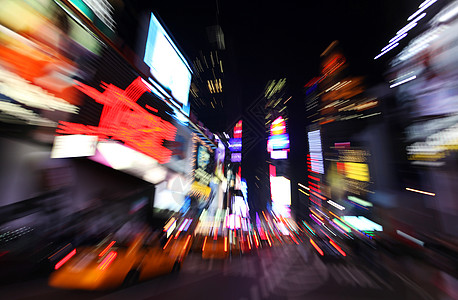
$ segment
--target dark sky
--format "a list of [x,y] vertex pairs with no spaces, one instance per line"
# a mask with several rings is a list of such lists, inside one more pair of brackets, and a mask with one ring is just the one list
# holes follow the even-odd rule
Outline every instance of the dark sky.
[[[226,43],[231,52],[236,63],[236,75],[241,87],[243,103],[249,103],[260,93],[269,79],[287,76],[292,82],[305,83],[319,72],[319,54],[334,40],[339,40],[350,67],[351,73],[356,76],[366,76],[369,84],[375,83],[382,79],[381,74],[384,70],[383,61],[374,61],[373,58],[394,34],[400,28],[405,25],[406,19],[415,9],[421,1],[408,0],[400,1],[395,0],[373,1],[364,0],[326,1],[269,1],[252,0],[248,1],[219,1],[219,22],[225,34]],[[209,1],[164,1],[159,4],[150,5],[161,17],[185,53],[191,58],[200,49],[206,38],[205,27],[216,23],[216,0]]]

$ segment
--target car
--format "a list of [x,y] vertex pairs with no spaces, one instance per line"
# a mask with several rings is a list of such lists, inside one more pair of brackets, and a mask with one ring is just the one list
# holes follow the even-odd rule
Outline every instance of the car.
[[128,246],[113,240],[104,242],[94,247],[84,247],[76,249],[63,259],[56,266],[56,271],[52,273],[49,279],[49,285],[56,288],[67,289],[98,290],[108,290],[131,285],[139,281],[147,280],[156,276],[179,270],[190,248],[192,235],[188,235],[176,240],[172,235],[162,248],[158,241],[145,244],[146,238],[145,234],[138,234]]
[[228,257],[229,256],[229,252],[228,237],[224,236],[216,236],[216,238],[214,237],[208,236],[204,238],[204,240],[202,248],[202,258],[205,259],[215,258],[218,259],[224,259]]

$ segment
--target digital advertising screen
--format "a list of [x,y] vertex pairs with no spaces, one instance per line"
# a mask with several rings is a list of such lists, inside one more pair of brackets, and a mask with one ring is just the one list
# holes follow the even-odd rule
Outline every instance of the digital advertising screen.
[[[144,63],[149,66],[151,75],[157,81],[165,88],[167,93],[171,95],[180,107],[182,112],[189,117],[189,102],[188,104],[189,90],[192,76],[190,67],[187,62],[161,24],[153,13],[151,14],[145,48]],[[157,86],[158,91],[163,88]]]

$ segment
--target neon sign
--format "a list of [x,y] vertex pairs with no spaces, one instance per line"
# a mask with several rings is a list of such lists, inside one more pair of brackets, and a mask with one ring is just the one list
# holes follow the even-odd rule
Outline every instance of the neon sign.
[[280,116],[272,122],[271,129],[271,135],[276,135],[285,134],[286,132],[286,125],[284,119]]
[[242,147],[242,139],[240,138],[231,138],[228,142],[229,145],[228,146],[230,150],[234,152],[238,152],[241,151]]
[[234,138],[238,139],[239,137],[241,140],[242,136],[242,120],[239,120],[235,126],[234,129]]
[[[96,89],[77,81],[76,88],[92,98],[97,102],[104,105],[98,127],[89,125],[60,121],[58,126],[57,133],[64,134],[73,134],[96,135],[101,139],[106,139],[121,140],[126,145],[155,159],[161,164],[168,163],[173,151],[163,146],[163,141],[174,141],[176,136],[177,128],[170,123],[151,113],[136,102],[144,93],[151,90],[139,76],[124,90],[121,89],[111,84],[102,83],[102,87],[106,90],[102,93]],[[147,106],[148,109],[157,112],[157,109]]]
[[[280,116],[272,122],[270,130],[271,134],[268,139],[267,146],[267,151],[272,153],[275,150],[281,150],[286,149],[286,151],[289,151],[289,136],[286,132],[286,124],[284,119]],[[281,157],[277,157],[276,158],[274,154],[275,159],[288,158],[283,155]]]

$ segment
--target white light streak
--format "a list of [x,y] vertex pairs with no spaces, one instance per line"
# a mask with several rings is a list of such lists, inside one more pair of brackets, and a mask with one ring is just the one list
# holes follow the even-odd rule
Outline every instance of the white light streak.
[[417,244],[421,246],[424,246],[424,242],[409,235],[399,230],[396,230],[397,234]]
[[[391,44],[397,42],[407,36],[407,33],[403,33],[402,35],[397,35],[390,40],[389,43]],[[387,48],[389,46],[388,44]],[[383,48],[382,51],[384,50]]]
[[398,43],[395,44],[378,55],[374,58],[374,60],[378,59],[380,57],[397,46],[400,44]]
[[378,113],[375,113],[364,116],[358,117],[361,119],[370,117],[381,114],[381,112],[376,112]]
[[416,76],[414,76],[416,75],[412,76],[408,78],[394,84],[390,85],[390,88],[393,88],[402,84],[410,81],[416,79]]
[[410,30],[416,26],[418,24],[414,22],[412,22],[410,23],[397,32],[397,35],[401,35],[401,34],[406,32]]
[[435,196],[435,193],[429,192],[427,192],[423,191],[410,188],[406,188],[406,190],[419,193],[431,196]]
[[331,205],[340,210],[345,210],[345,207],[344,206],[340,205],[333,201],[332,200],[328,200],[327,203]]
[[300,183],[298,183],[298,185],[307,190],[309,190],[309,188],[304,185]]
[[425,1],[420,5],[418,10],[407,19],[407,21],[409,21],[416,17],[416,16],[422,12],[437,1],[438,0],[429,0]]

